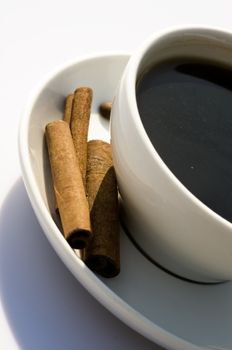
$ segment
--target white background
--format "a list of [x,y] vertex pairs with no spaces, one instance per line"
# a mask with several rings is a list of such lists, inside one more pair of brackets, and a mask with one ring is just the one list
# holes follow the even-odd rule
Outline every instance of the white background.
[[232,1],[182,0],[114,0],[81,1],[77,0],[10,0],[6,1],[0,0],[0,170],[0,350],[9,350],[92,349],[140,349],[147,350],[160,348],[128,328],[106,310],[78,283],[56,255],[46,239],[35,217],[28,199],[21,179],[17,148],[17,135],[20,115],[31,91],[41,78],[56,66],[80,55],[104,51],[122,51],[133,52],[146,37],[159,29],[174,25],[189,24],[213,25],[232,30]]

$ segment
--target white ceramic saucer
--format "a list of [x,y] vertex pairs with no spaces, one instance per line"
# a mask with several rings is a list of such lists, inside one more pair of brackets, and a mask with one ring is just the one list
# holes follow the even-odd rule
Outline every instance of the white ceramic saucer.
[[121,272],[118,277],[111,279],[100,278],[89,270],[79,258],[77,253],[72,250],[62,236],[51,215],[49,208],[49,198],[50,174],[43,140],[44,128],[46,123],[53,119],[62,118],[63,98],[79,85],[91,85],[94,91],[93,112],[91,116],[90,138],[99,138],[109,140],[109,124],[98,115],[98,107],[101,102],[113,99],[116,87],[129,57],[128,55],[112,54],[88,57],[66,65],[49,76],[36,90],[27,107],[20,126],[19,150],[24,181],[34,210],[47,237],[60,257],[70,270],[89,292],[114,314],[131,327],[153,341],[169,349],[232,349],[232,282],[215,285],[203,285],[191,283],[177,278],[161,270],[144,257],[132,243],[123,230],[121,230]]

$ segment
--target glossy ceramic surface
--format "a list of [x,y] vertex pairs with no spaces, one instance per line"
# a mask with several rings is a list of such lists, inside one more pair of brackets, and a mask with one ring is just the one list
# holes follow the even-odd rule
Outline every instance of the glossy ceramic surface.
[[171,172],[161,159],[147,136],[139,115],[136,102],[135,89],[137,77],[150,66],[167,59],[179,57],[197,57],[214,60],[221,63],[232,65],[231,55],[232,51],[232,34],[213,29],[201,28],[181,28],[158,33],[148,40],[131,58],[125,71],[115,98],[112,111],[112,141],[114,162],[119,184],[120,192],[123,200],[124,220],[135,241],[152,259],[173,273],[192,280],[204,282],[214,282],[232,279],[232,224],[219,216],[207,207],[188,191]]
[[80,259],[77,251],[73,251],[63,237],[53,218],[54,211],[51,206],[51,180],[47,157],[44,145],[44,128],[47,122],[62,117],[63,101],[65,96],[78,86],[86,84],[92,86],[94,90],[93,108],[91,117],[90,138],[101,138],[109,141],[109,124],[98,115],[98,106],[102,101],[111,100],[115,94],[115,90],[129,57],[121,54],[115,55],[111,54],[80,58],[77,62],[69,63],[54,72],[36,88],[25,110],[20,127],[19,147],[23,178],[34,210],[46,236],[57,253],[64,263],[78,280],[96,299],[128,325],[142,334],[146,337],[168,349],[232,349],[232,283],[227,283],[216,285],[204,285],[194,284],[175,278],[155,266],[141,254],[132,243],[123,230],[121,230],[121,272],[118,277],[111,279],[100,278],[89,270]]

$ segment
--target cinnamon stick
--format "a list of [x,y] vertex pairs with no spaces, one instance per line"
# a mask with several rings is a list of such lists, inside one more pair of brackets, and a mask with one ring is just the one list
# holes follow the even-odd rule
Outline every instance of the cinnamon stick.
[[108,101],[110,102],[105,102],[101,103],[99,107],[99,111],[102,116],[107,119],[110,119],[110,117],[112,106],[112,102]]
[[47,124],[46,129],[46,138],[52,174],[55,194],[65,238],[73,248],[78,249],[84,248],[92,235],[91,230],[89,210],[88,202],[86,196],[78,161],[76,157],[75,151],[69,126],[65,121],[59,120]]
[[73,94],[69,94],[66,98],[65,102],[65,106],[63,120],[67,122],[70,126],[71,116],[72,108],[74,95]]
[[71,120],[70,126],[77,158],[79,163],[80,169],[82,176],[83,182],[85,186],[85,184],[87,157],[87,142],[89,122],[91,110],[92,97],[93,93],[91,88],[87,87],[80,87],[74,92],[74,96],[73,100]]
[[93,140],[88,142],[87,172],[86,177],[86,188],[88,196],[92,229],[93,231],[93,238],[89,243],[83,254],[83,259],[87,265],[93,270],[105,277],[112,277],[117,275],[120,271],[119,234],[118,196],[116,178],[112,158],[110,144],[99,140]]
[[[63,120],[68,123],[69,127],[70,126],[71,116],[73,100],[74,95],[72,94],[70,94],[66,97],[65,102],[65,106],[64,111]],[[59,216],[59,211],[57,203],[55,201],[55,211]]]

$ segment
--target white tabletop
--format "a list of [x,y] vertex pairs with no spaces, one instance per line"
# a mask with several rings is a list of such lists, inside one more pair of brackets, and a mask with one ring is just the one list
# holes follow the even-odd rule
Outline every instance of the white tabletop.
[[231,14],[232,4],[230,0],[197,0],[193,1],[179,0],[119,0],[115,1],[107,0],[88,1],[72,0],[20,0],[10,0],[0,3],[0,100],[1,112],[0,141],[1,177],[0,188],[0,349],[7,350],[86,349],[140,349],[147,350],[160,348],[126,326],[95,300],[79,283],[66,268],[51,247],[44,235],[33,212],[21,178],[17,147],[17,133],[20,116],[31,90],[45,74],[61,63],[85,54],[104,51],[120,51],[132,52],[149,35],[158,30],[172,25],[191,24],[213,25],[232,30]]

